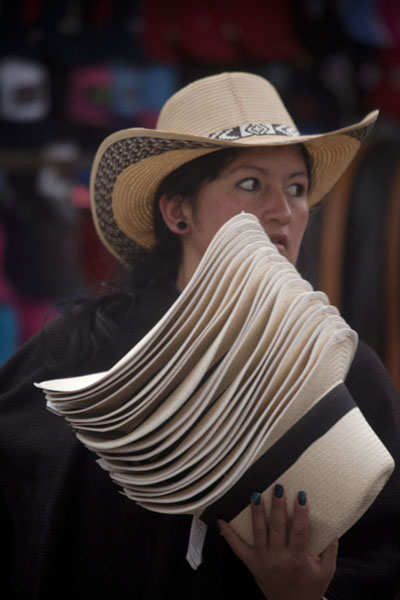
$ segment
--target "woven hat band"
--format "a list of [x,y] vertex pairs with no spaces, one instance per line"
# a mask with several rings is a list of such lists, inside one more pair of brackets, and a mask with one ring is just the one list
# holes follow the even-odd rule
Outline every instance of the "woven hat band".
[[276,135],[282,135],[290,137],[296,137],[300,135],[297,129],[280,124],[266,123],[247,123],[216,132],[209,135],[210,139],[216,139],[233,141],[253,136]]

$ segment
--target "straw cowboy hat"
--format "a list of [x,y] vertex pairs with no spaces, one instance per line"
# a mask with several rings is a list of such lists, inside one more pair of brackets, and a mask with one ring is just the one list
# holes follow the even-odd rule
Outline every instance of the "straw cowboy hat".
[[126,129],[112,134],[103,141],[95,157],[91,180],[91,194],[93,214],[98,233],[106,247],[126,266],[134,264],[137,247],[151,249],[155,243],[153,224],[154,195],[161,181],[175,169],[197,157],[223,148],[303,144],[308,150],[312,163],[312,184],[309,196],[309,207],[313,206],[330,190],[349,164],[377,118],[378,111],[373,111],[358,123],[326,134],[300,135],[276,90],[266,79],[253,74],[238,72],[228,72],[198,80],[181,89],[168,100],[161,111],[156,130],[136,128]]

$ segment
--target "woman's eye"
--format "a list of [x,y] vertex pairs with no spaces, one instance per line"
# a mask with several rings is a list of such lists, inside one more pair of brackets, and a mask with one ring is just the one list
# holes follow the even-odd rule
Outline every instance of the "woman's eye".
[[291,184],[288,188],[288,193],[293,196],[296,197],[300,197],[304,195],[306,190],[304,185],[302,184],[294,183],[296,184]]
[[248,191],[255,191],[259,189],[260,189],[260,184],[258,179],[256,178],[250,177],[240,181],[237,185],[242,189]]

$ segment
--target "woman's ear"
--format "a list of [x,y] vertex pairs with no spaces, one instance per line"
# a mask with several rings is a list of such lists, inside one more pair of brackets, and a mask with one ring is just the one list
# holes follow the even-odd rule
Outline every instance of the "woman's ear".
[[176,194],[170,197],[166,194],[163,194],[159,200],[159,206],[164,222],[173,234],[185,235],[190,231],[189,220],[189,214],[187,204],[182,196]]

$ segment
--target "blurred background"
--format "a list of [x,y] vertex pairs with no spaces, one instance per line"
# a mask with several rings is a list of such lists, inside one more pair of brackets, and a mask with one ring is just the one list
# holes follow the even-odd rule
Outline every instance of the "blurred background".
[[88,187],[91,163],[99,143],[111,132],[124,127],[154,127],[160,107],[175,90],[197,78],[225,70],[242,70],[265,75],[278,89],[302,133],[329,131],[353,123],[375,107],[381,110],[379,121],[363,150],[312,219],[299,262],[299,269],[317,288],[325,291],[353,328],[379,353],[400,391],[400,3],[396,0],[79,0],[5,0],[0,3],[0,364],[58,311],[57,303],[100,290],[102,282],[119,278],[121,269],[98,241],[91,221]]

